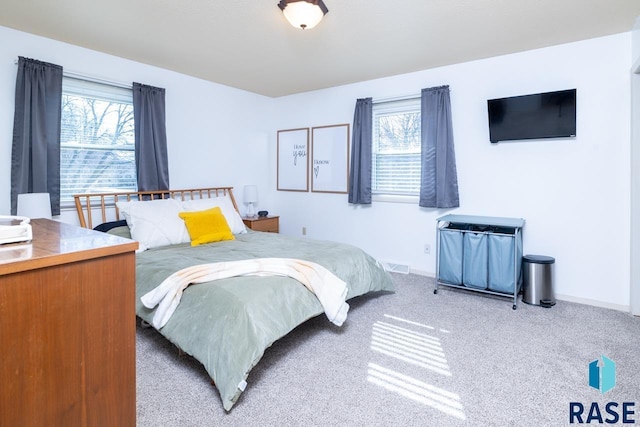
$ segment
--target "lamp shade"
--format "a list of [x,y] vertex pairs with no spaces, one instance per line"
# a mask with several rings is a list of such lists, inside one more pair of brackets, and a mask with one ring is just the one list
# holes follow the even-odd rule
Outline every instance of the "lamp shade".
[[258,201],[258,195],[257,186],[255,185],[245,185],[243,191],[243,201],[248,204],[251,203],[257,203]]
[[26,193],[17,195],[17,216],[24,216],[30,218],[46,218],[51,219],[52,215],[50,199],[49,193]]
[[258,202],[258,194],[256,185],[245,185],[243,191],[243,199],[244,203],[248,205],[247,207],[246,216],[249,217],[255,217],[256,215],[254,204]]
[[279,2],[278,7],[282,10],[285,17],[293,27],[304,29],[310,29],[316,26],[321,21],[323,17],[328,11],[322,0],[283,0]]

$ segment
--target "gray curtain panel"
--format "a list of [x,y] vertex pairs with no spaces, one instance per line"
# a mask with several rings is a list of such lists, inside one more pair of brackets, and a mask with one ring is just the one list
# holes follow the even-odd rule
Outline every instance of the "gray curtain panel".
[[354,115],[352,139],[350,174],[348,198],[348,202],[354,204],[371,204],[372,162],[372,98],[357,99]]
[[448,208],[459,207],[459,198],[452,125],[449,86],[442,86],[431,88],[423,89],[421,95],[421,133],[422,137],[421,154],[421,182],[419,206],[434,208]]
[[63,70],[60,66],[23,57],[19,57],[16,83],[11,172],[11,214],[15,216],[17,209],[17,194],[42,192],[50,194],[52,215],[60,215],[60,145],[62,82]]
[[133,82],[133,98],[135,133],[135,154],[137,174],[138,191],[169,190],[168,158],[165,119],[165,89]]

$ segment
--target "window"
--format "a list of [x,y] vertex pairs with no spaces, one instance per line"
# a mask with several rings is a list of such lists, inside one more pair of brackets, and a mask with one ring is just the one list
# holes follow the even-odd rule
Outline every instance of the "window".
[[133,191],[137,190],[134,143],[134,124],[132,90],[105,84],[64,77],[63,82],[61,126],[61,204],[69,206],[73,201],[73,194],[84,193],[118,191]]
[[413,98],[408,100],[373,103],[372,191],[374,195],[388,194],[395,195],[419,195],[420,191],[421,171],[421,112],[420,98]]

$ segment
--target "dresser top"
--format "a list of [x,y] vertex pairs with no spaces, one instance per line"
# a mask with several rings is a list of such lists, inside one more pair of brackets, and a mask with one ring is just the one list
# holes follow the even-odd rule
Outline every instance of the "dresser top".
[[41,268],[136,251],[139,244],[135,241],[104,233],[56,221],[45,219],[35,219],[31,221],[33,236],[32,242],[0,245],[0,275]]

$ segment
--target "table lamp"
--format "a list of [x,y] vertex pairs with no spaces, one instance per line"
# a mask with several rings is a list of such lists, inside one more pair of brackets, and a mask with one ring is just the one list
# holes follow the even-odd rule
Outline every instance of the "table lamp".
[[243,199],[244,203],[248,205],[247,207],[246,214],[247,217],[255,217],[256,213],[254,204],[258,202],[258,194],[256,185],[245,185],[243,191]]
[[34,218],[43,218],[52,219],[52,214],[49,193],[24,193],[22,194],[18,194],[17,199],[17,215],[27,217],[31,219]]

